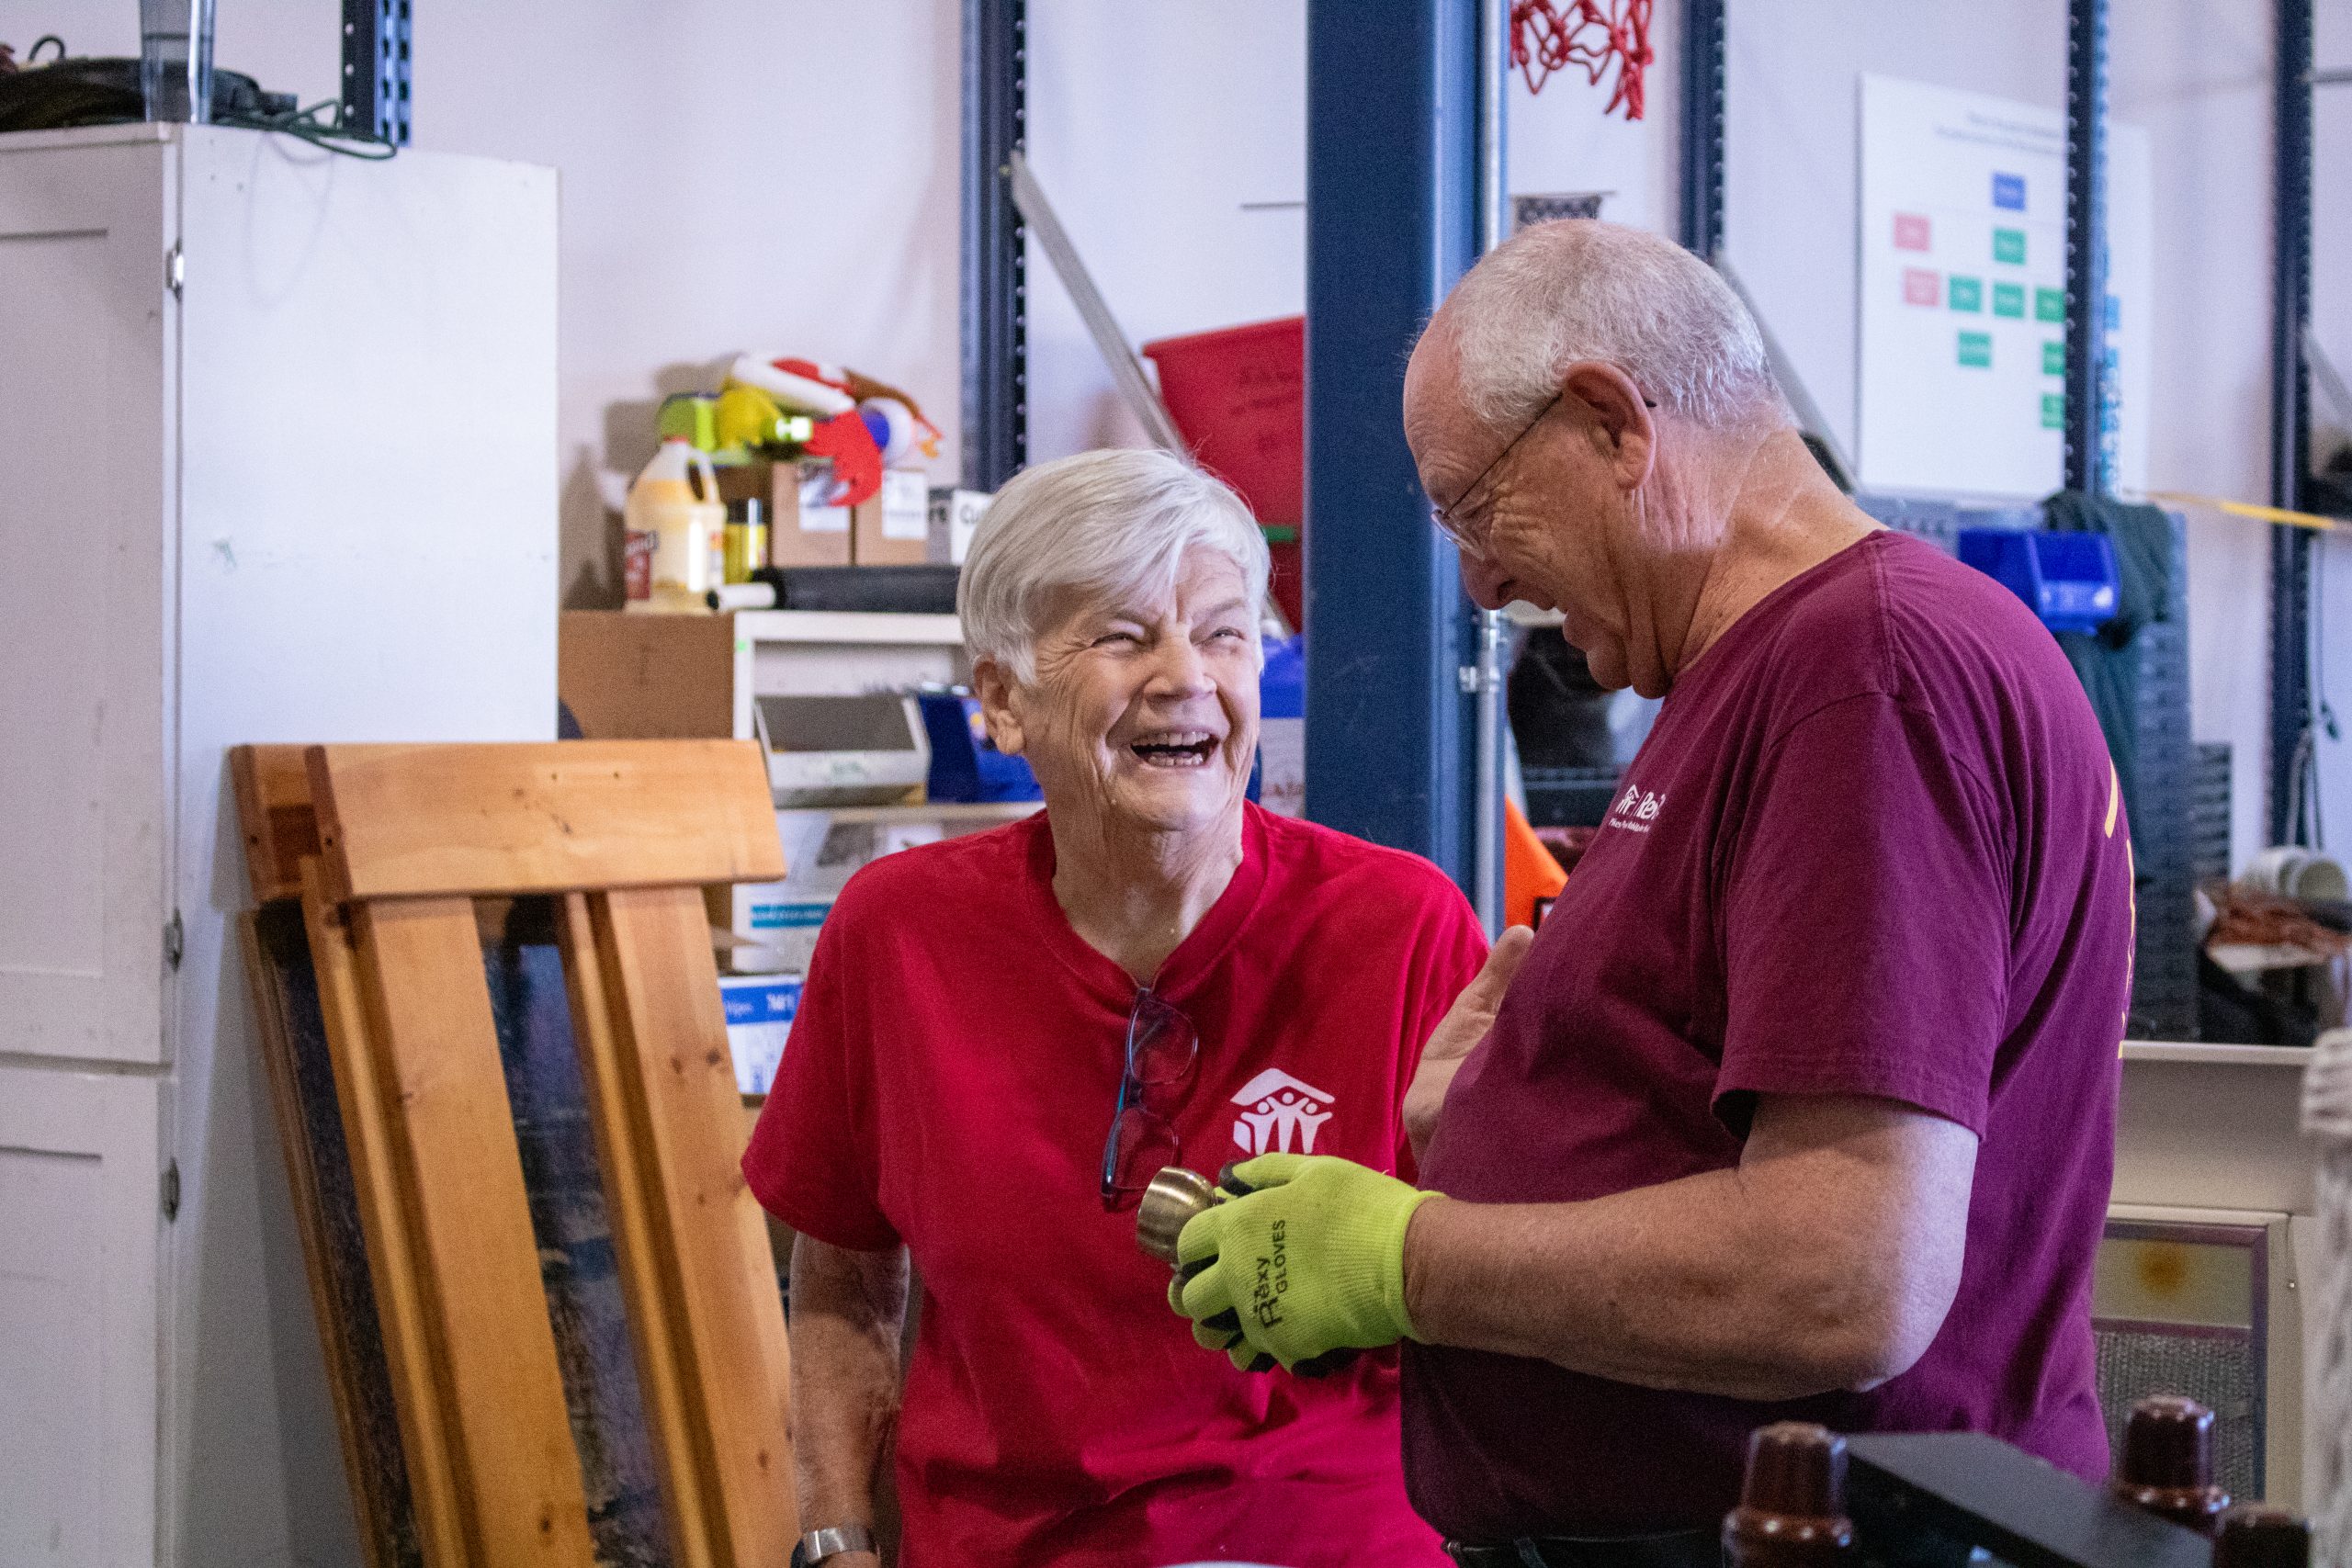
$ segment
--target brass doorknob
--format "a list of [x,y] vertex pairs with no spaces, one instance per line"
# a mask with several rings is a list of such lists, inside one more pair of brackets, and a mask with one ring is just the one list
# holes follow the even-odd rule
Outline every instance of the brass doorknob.
[[1175,1268],[1178,1262],[1178,1239],[1185,1224],[1195,1215],[1222,1201],[1223,1195],[1210,1179],[1184,1168],[1170,1167],[1160,1169],[1152,1179],[1140,1199],[1136,1220],[1137,1241],[1143,1252]]

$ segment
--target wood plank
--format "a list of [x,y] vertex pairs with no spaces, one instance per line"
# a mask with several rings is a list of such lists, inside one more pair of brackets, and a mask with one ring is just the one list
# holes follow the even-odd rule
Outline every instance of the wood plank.
[[451,898],[382,900],[355,908],[358,986],[392,1143],[392,1158],[416,1268],[431,1382],[447,1417],[444,1434],[458,1495],[466,1561],[473,1568],[586,1568],[594,1561],[578,1456],[573,1447],[471,901]]
[[783,1560],[797,1535],[787,1429],[788,1348],[764,1220],[740,1171],[743,1122],[700,898],[692,887],[594,892],[584,900],[594,936],[594,957],[609,1015],[595,1039],[615,1059],[595,1075],[621,1084],[620,1102],[605,1101],[598,1119],[600,1145],[630,1143],[629,1167],[641,1175],[647,1247],[621,1264],[654,1273],[644,1288],[662,1295],[670,1329],[662,1349],[677,1362],[674,1379],[694,1450],[690,1466],[671,1465],[680,1483],[700,1486],[715,1563],[723,1568],[753,1568]]
[[336,1303],[317,1177],[317,1159],[295,1074],[293,1032],[264,949],[255,914],[247,910],[235,919],[245,971],[257,1016],[257,1043],[268,1080],[292,1203],[302,1247],[306,1276],[326,1368],[348,1483],[359,1515],[357,1525],[366,1568],[399,1568],[392,1540],[397,1528],[377,1469],[368,1461],[360,1407],[354,1393],[359,1378],[350,1323]]
[[472,1568],[440,1383],[434,1374],[435,1354],[409,1212],[401,1197],[389,1106],[374,1066],[374,1051],[360,988],[356,942],[344,911],[322,897],[317,859],[302,863],[303,910],[388,1365],[409,1479],[418,1542],[427,1568]]
[[243,838],[249,879],[256,903],[301,897],[300,861],[321,852],[317,822],[312,807],[304,747],[294,745],[246,745],[231,748],[229,757],[231,779]]
[[575,1040],[597,1151],[597,1160],[642,1401],[660,1472],[674,1568],[716,1568],[703,1471],[705,1450],[694,1432],[695,1415],[680,1385],[681,1367],[672,1349],[678,1333],[661,1256],[664,1240],[652,1214],[651,1176],[645,1167],[639,1141],[632,1134],[631,1092],[610,1021],[613,1004],[599,957],[585,895],[571,894],[560,899],[558,928]]
[[327,746],[310,749],[308,761],[330,892],[339,899],[565,892],[587,889],[778,880],[786,874],[764,766],[753,741],[626,740],[523,744]]

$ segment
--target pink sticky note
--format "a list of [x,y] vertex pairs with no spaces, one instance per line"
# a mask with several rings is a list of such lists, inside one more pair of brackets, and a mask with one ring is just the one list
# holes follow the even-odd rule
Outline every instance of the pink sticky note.
[[1929,269],[1905,268],[1903,274],[1903,291],[1905,303],[1911,305],[1935,307],[1940,300],[1940,277],[1939,273]]
[[1894,246],[1898,249],[1925,252],[1930,249],[1930,221],[1926,215],[1898,213],[1894,217]]

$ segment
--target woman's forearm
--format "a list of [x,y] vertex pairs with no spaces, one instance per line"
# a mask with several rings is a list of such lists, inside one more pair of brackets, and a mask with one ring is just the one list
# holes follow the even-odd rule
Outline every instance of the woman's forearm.
[[888,1451],[900,1396],[899,1339],[906,1301],[907,1260],[902,1247],[872,1253],[837,1248],[802,1235],[795,1239],[791,1266],[791,1426],[799,1510],[803,1529],[874,1522],[876,1477]]

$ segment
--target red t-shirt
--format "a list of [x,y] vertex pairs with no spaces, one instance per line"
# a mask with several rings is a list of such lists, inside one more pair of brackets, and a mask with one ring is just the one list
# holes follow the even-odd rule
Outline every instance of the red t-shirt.
[[[1169,1269],[1137,1249],[1133,1212],[1105,1213],[1098,1186],[1136,987],[1074,932],[1053,897],[1054,842],[1043,814],[1001,829],[899,852],[855,875],[825,922],[778,1075],[743,1163],[752,1190],[786,1224],[845,1248],[909,1247],[922,1283],[919,1335],[905,1388],[896,1453],[907,1568],[1097,1563],[1108,1568],[1220,1558],[1372,1568],[1443,1564],[1438,1540],[1412,1513],[1401,1482],[1395,1356],[1369,1357],[1329,1380],[1244,1374],[1197,1345],[1166,1301]],[[1410,1172],[1400,1103],[1424,1040],[1482,960],[1485,942],[1460,893],[1428,862],[1249,807],[1243,865],[1158,976],[1158,993],[1194,1021],[1202,1044],[1187,1102],[1174,1119],[1187,1166],[1209,1174],[1267,1143]],[[1271,1119],[1260,1108],[1285,1089],[1303,1099]]]
[[2087,700],[2052,638],[2007,590],[1918,540],[1878,532],[1771,593],[1677,681],[1611,810],[1543,927],[1489,1032],[1453,1082],[1425,1165],[1426,1186],[1487,1202],[1583,1201],[1735,1165],[1758,1094],[1854,1095],[1904,1100],[1979,1134],[1962,1279],[1942,1329],[1913,1369],[1874,1390],[1774,1404],[1633,1387],[1530,1359],[1415,1345],[1406,1348],[1408,1485],[1425,1517],[1462,1540],[1713,1526],[1736,1501],[1746,1434],[1766,1421],[1800,1417],[1844,1430],[1988,1431],[2087,1478],[2104,1473],[2108,1449],[2095,1392],[2088,1290],[2109,1192],[2132,925],[2129,840],[2107,751]]

